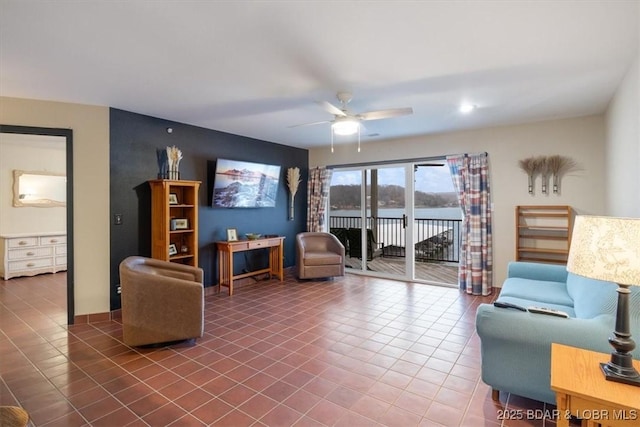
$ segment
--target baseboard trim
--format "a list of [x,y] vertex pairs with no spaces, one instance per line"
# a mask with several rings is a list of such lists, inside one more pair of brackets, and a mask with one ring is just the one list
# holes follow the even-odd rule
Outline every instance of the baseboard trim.
[[101,322],[110,321],[114,319],[114,313],[121,310],[116,310],[112,312],[96,313],[81,315],[74,315],[74,324],[87,324]]
[[[88,324],[122,319],[121,309],[117,309],[110,312],[86,314],[87,315],[78,315],[74,316],[74,324]],[[219,285],[215,284],[204,288],[204,297],[217,294],[221,291]],[[254,282],[255,280],[251,278],[245,278],[234,282],[234,289],[237,285],[239,287]],[[291,267],[284,268],[285,273],[289,273],[292,269]]]

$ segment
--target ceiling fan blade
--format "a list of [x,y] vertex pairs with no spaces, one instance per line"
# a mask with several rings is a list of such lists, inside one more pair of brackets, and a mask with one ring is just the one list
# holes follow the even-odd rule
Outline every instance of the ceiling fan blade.
[[322,106],[326,111],[334,115],[339,116],[347,116],[347,114],[339,108],[330,103],[326,101],[322,101],[317,103]]
[[405,115],[409,115],[413,113],[413,109],[410,107],[405,108],[398,108],[381,110],[366,112],[358,115],[357,117],[364,121],[367,120],[375,120],[396,117]]
[[288,128],[293,128],[307,126],[315,125],[319,124],[330,123],[332,122],[330,121],[326,120],[328,121],[321,121],[309,123],[300,124],[296,125],[288,126]]

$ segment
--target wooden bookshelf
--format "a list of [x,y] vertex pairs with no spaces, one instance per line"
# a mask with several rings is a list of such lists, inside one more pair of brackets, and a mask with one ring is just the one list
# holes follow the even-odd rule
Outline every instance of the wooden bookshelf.
[[516,206],[516,261],[542,262],[562,264],[566,264],[570,247],[573,219],[572,207],[564,205],[527,205],[523,206]]
[[149,182],[151,189],[151,240],[152,257],[158,259],[194,266],[198,266],[198,192],[201,181],[173,180],[153,180]]

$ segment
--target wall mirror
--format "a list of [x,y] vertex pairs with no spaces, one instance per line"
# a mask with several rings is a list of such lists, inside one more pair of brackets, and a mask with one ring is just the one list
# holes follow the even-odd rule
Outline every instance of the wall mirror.
[[66,175],[62,173],[14,170],[13,173],[13,207],[25,207],[29,206],[42,207],[55,207],[66,206]]

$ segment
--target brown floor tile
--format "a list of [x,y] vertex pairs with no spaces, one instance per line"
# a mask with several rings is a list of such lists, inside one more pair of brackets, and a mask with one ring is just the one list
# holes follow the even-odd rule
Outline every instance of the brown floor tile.
[[255,392],[251,389],[242,385],[243,384],[238,384],[227,391],[218,396],[222,400],[234,407],[238,407],[255,395]]
[[228,426],[229,427],[247,427],[253,425],[257,421],[245,413],[239,410],[233,410],[215,422],[215,425],[222,427]]
[[425,415],[425,418],[436,422],[445,425],[459,425],[462,419],[463,412],[459,409],[439,402],[433,402],[430,406]]
[[302,414],[293,409],[281,404],[277,406],[259,420],[263,424],[267,426],[277,426],[281,425],[284,426],[295,425],[296,422],[302,418]]
[[[250,426],[476,426],[499,427],[511,425],[497,421],[497,411],[507,407],[545,410],[545,404],[503,394],[500,401],[492,402],[490,389],[480,381],[479,339],[475,333],[475,309],[479,303],[494,299],[468,296],[454,289],[351,275],[331,281],[299,282],[287,274],[284,282],[246,280],[230,298],[226,293],[205,292],[205,334],[202,338],[171,344],[132,349],[122,342],[121,313],[110,316],[85,316],[84,322],[66,327],[66,273],[23,278],[16,278],[0,283],[0,403],[24,406],[31,413],[33,426]],[[534,420],[520,425],[543,425]],[[556,423],[546,419],[545,427]]]
[[170,424],[179,419],[185,416],[188,412],[174,403],[170,402],[168,404],[164,405],[141,418],[151,426],[164,425]]
[[417,415],[423,416],[426,412],[432,403],[432,399],[427,398],[423,396],[410,392],[404,391],[396,400],[393,405],[401,408]]
[[261,393],[269,397],[274,400],[279,402],[283,402],[287,398],[296,391],[297,387],[291,385],[282,381],[278,381],[273,384],[262,391]]
[[174,403],[183,409],[188,412],[192,411],[201,406],[214,399],[212,395],[201,389],[197,388],[189,391],[178,398],[173,400]]
[[31,422],[36,425],[43,425],[63,417],[68,417],[75,412],[75,408],[69,403],[63,400],[59,400],[58,402],[47,406],[33,409],[25,408],[28,411]]
[[59,417],[54,419],[50,415],[49,418],[51,420],[43,424],[37,424],[49,427],[77,427],[86,426],[87,422],[79,413],[75,411],[71,411]]
[[214,399],[202,405],[196,409],[190,413],[205,424],[211,424],[233,410],[233,407],[222,401],[218,399]]
[[319,422],[324,425],[332,425],[338,421],[343,416],[348,413],[348,410],[337,404],[327,400],[320,400],[312,409],[307,412],[307,416]]
[[412,426],[416,426],[420,423],[421,419],[419,415],[398,407],[392,406],[383,416],[378,419],[378,422],[385,426],[394,427]]
[[120,408],[96,420],[92,421],[91,426],[94,427],[110,427],[118,425],[119,426],[127,426],[139,420],[138,416],[132,412],[127,408]]

